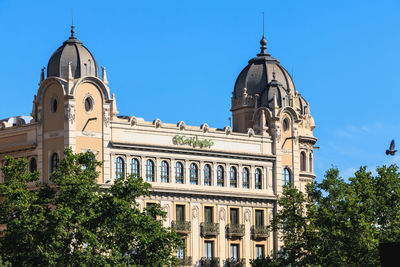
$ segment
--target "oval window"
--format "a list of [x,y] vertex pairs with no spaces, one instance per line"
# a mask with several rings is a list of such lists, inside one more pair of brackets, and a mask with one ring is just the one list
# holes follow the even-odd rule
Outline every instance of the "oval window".
[[93,101],[92,97],[88,96],[87,98],[86,96],[84,103],[86,113],[87,112],[89,112],[93,110]]
[[286,117],[283,121],[283,130],[285,131],[289,130],[289,121]]

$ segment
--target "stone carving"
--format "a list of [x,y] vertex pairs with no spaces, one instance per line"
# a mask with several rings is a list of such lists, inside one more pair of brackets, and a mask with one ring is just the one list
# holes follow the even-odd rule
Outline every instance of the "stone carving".
[[179,130],[182,130],[180,131],[185,130],[186,126],[185,122],[181,121],[179,123],[178,121],[177,127],[179,127]]
[[244,218],[245,222],[249,222],[250,220],[250,215],[251,217],[250,210],[246,209],[244,213]]
[[162,207],[163,211],[167,212],[166,213],[167,219],[169,216],[169,212],[170,208],[169,204],[164,204]]
[[110,117],[109,112],[106,108],[103,113],[103,122],[106,127],[108,126],[110,122]]
[[207,123],[203,123],[200,127],[200,128],[203,132],[204,133],[209,132],[209,127]]
[[154,124],[156,128],[160,128],[162,125],[162,124],[161,120],[157,118],[157,120],[156,118],[153,122],[153,126]]
[[192,218],[198,218],[199,214],[199,210],[198,206],[194,206],[192,209]]
[[130,117],[129,121],[131,126],[133,126],[137,125],[137,120],[135,116],[131,116],[133,117]]
[[74,105],[65,105],[64,108],[65,108],[65,112],[64,117],[65,121],[69,122],[74,123],[75,119],[75,114]]
[[248,131],[247,132],[249,137],[253,137],[255,134],[254,130],[252,128],[248,128]]
[[220,208],[219,213],[219,219],[222,221],[226,220],[225,219],[225,209],[224,208]]
[[230,135],[232,132],[232,130],[230,126],[225,126],[224,129],[226,135]]

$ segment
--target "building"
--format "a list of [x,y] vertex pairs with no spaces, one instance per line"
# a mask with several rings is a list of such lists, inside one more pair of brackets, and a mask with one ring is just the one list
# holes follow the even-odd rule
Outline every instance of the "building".
[[176,124],[163,123],[159,118],[149,122],[134,116],[118,116],[117,103],[114,94],[110,94],[105,68],[102,68],[102,77],[95,59],[88,49],[76,37],[72,26],[70,37],[54,53],[48,62],[47,73],[42,69],[38,91],[34,97],[31,117],[13,117],[1,121],[0,140],[0,161],[7,155],[27,158],[31,169],[40,171],[42,184],[48,182],[50,174],[63,154],[64,147],[70,147],[76,152],[92,151],[96,153],[99,160],[104,162],[97,182],[106,187],[116,179],[121,179],[130,174],[141,176],[152,185],[151,198],[139,199],[141,209],[153,203],[159,203],[168,215],[165,226],[173,226],[185,241],[186,250],[176,252],[183,265],[234,266],[249,265],[250,259],[275,254],[279,246],[276,234],[269,232],[265,229],[277,208],[276,200],[284,185],[290,182],[301,190],[316,177],[313,172],[313,146],[317,140],[313,135],[314,121],[310,113],[309,105],[296,89],[291,77],[278,60],[267,53],[264,35],[261,41],[261,51],[250,61],[237,78],[231,100],[233,127],[227,126],[222,129],[212,128],[205,123],[200,126],[190,126],[181,121]]

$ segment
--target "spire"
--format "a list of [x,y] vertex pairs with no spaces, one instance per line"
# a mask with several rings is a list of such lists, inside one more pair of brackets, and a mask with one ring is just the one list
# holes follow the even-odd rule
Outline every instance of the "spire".
[[75,34],[75,29],[74,31],[75,26],[73,24],[71,27],[70,33],[71,32],[70,40],[71,39],[76,39]]
[[266,56],[270,55],[266,53],[267,46],[265,45],[267,45],[267,41],[264,34],[264,12],[262,12],[263,24],[262,23],[263,28],[262,26],[263,31],[262,38],[260,41],[261,46],[260,49],[261,50],[259,54],[256,55],[259,56]]
[[40,79],[39,86],[41,83],[45,78],[43,77],[45,77],[44,70],[47,68],[43,67],[41,70]]
[[108,85],[108,82],[106,72],[106,68],[103,66],[101,66],[102,70],[102,80],[104,84]]

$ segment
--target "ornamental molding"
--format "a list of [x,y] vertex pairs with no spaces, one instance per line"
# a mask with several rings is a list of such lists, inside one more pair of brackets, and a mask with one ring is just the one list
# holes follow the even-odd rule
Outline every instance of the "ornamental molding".
[[64,110],[65,110],[64,114],[64,118],[66,122],[74,123],[75,119],[75,109],[74,105],[70,105],[68,104],[64,106]]
[[224,208],[220,208],[219,211],[219,217],[220,221],[224,221],[225,219],[225,209]]
[[199,214],[199,207],[197,206],[193,206],[192,211],[192,218],[194,219],[198,218]]
[[244,213],[244,218],[245,222],[249,222],[250,221],[251,213],[249,209],[246,209]]

